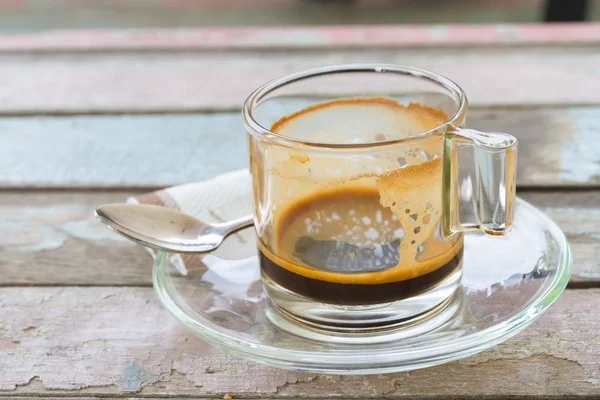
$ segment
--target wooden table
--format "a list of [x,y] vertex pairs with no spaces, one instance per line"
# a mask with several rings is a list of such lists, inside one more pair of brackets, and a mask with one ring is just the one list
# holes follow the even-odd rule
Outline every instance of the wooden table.
[[[229,393],[235,398],[394,398],[527,396],[533,398],[600,395],[600,25],[559,25],[550,27],[527,26],[238,29],[63,32],[0,36],[0,387],[0,396],[93,398],[164,397],[220,398]],[[151,260],[144,250],[112,234],[92,218],[93,207],[160,187],[201,179],[246,165],[246,147],[239,110],[246,95],[261,83],[286,73],[318,65],[366,61],[397,63],[429,68],[451,77],[464,87],[471,99],[470,127],[514,133],[520,140],[519,195],[537,205],[563,228],[575,254],[571,284],[556,304],[528,330],[500,346],[461,361],[414,372],[371,376],[329,376],[278,370],[237,359],[212,348],[185,331],[158,303],[151,287]]]

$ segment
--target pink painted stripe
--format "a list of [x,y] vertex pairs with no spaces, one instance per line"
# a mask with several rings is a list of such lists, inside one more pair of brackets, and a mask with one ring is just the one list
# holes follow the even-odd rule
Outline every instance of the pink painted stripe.
[[490,44],[494,45],[539,44],[544,45],[574,43],[583,44],[600,43],[600,23],[575,23],[571,24],[484,25],[394,26],[360,26],[346,27],[338,26],[306,27],[230,28],[172,29],[105,30],[59,31],[5,35],[0,36],[0,51],[37,51],[171,49],[299,48],[364,47],[380,46],[391,47],[431,46],[447,45],[458,46]]

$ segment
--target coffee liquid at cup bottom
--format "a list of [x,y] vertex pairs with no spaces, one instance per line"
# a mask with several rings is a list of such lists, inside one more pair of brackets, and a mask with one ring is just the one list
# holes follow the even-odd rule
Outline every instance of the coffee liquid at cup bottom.
[[[341,305],[368,305],[396,301],[417,295],[431,289],[457,271],[461,265],[463,249],[462,237],[448,242],[435,237],[441,211],[432,204],[425,205],[423,199],[441,197],[441,159],[437,158],[399,169],[381,177],[377,187],[350,183],[315,191],[307,196],[291,200],[275,214],[273,239],[269,246],[259,240],[259,255],[262,272],[265,277],[283,288],[316,301]],[[363,105],[372,109],[374,104],[395,107],[402,115],[401,128],[412,124],[411,129],[431,129],[444,123],[446,118],[441,111],[412,104],[409,109],[394,102],[387,104],[376,98],[327,103],[327,107],[351,104],[354,109],[352,115]],[[286,125],[293,125],[307,115],[314,116],[314,110],[322,111],[323,107],[313,107],[284,118],[273,125],[272,130],[287,134]],[[403,198],[401,182],[412,187]],[[399,118],[388,115],[388,119],[398,124]],[[413,187],[424,187],[422,194]],[[315,120],[320,123],[326,115]],[[316,126],[313,119],[312,128]]]

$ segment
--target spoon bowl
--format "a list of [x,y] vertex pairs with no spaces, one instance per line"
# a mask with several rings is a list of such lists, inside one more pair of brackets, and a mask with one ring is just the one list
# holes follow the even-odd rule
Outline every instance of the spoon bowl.
[[238,219],[221,223],[206,223],[179,211],[170,208],[152,205],[118,203],[103,205],[95,210],[95,216],[112,230],[128,239],[145,246],[168,252],[189,253],[203,253],[215,250],[229,234],[253,224],[253,215],[244,216]]

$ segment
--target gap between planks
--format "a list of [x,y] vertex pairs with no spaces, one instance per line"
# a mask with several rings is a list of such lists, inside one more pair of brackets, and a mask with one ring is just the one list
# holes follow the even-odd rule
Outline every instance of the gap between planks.
[[[40,110],[7,111],[0,109],[0,119],[7,118],[68,117],[105,116],[105,117],[118,116],[147,116],[189,115],[208,114],[239,114],[241,120],[242,105],[234,107],[223,107],[209,108],[205,107],[140,109],[129,109],[121,107],[117,109],[99,109],[57,110]],[[519,110],[523,111],[540,109],[553,110],[559,110],[568,108],[591,107],[600,107],[600,101],[596,102],[571,102],[547,104],[543,103],[511,104],[502,103],[470,104],[468,109],[472,111],[476,110],[481,111],[506,111]]]
[[[67,288],[71,287],[90,288],[144,288],[153,287],[152,283],[142,284],[117,284],[113,283],[101,284],[83,284],[79,283],[71,284],[66,283],[48,284],[44,283],[38,284],[16,283],[0,283],[0,288]],[[583,290],[600,288],[600,281],[586,281],[584,282],[569,282],[566,289],[573,290]]]
[[[27,185],[19,184],[12,185],[0,182],[0,195],[3,193],[17,193],[28,194],[43,191],[47,193],[60,193],[73,192],[81,194],[91,193],[116,193],[126,191],[130,192],[134,195],[165,189],[165,185],[143,184],[128,184],[121,186],[116,186],[113,184],[95,184],[91,185],[87,183],[58,185],[44,183]],[[579,185],[548,185],[538,186],[520,185],[517,190],[517,195],[525,193],[543,193],[566,192],[583,193],[595,191],[600,191],[600,183],[586,183]]]
[[[100,193],[115,193],[126,192],[130,195],[139,195],[154,191],[165,189],[165,185],[131,185],[115,186],[111,184],[104,185],[95,185],[91,186],[87,183],[80,186],[76,184],[70,184],[62,186],[58,185],[48,186],[44,184],[40,184],[40,186],[32,185],[23,186],[23,185],[13,186],[2,184],[0,187],[0,195],[5,194],[15,194],[20,193],[25,195],[34,193],[55,194],[67,193],[75,195],[80,195]],[[536,186],[520,185],[517,189],[517,196],[529,193],[549,193],[564,192],[583,193],[594,192],[598,191],[600,197],[600,184],[590,184],[586,183],[585,185],[564,185],[556,186],[548,185]]]

